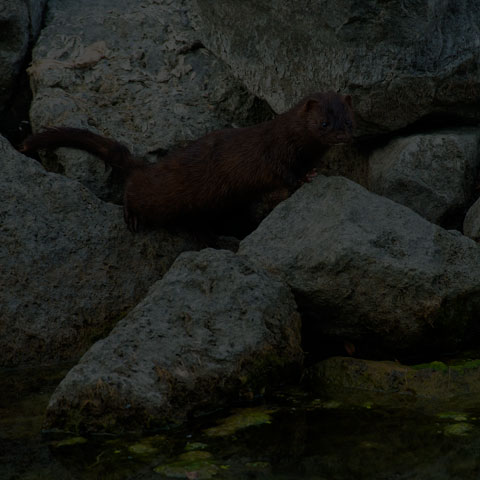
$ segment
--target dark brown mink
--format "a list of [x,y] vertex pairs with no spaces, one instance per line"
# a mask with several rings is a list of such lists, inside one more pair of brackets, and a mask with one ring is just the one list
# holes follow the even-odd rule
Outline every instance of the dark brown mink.
[[87,130],[64,127],[47,129],[26,139],[20,149],[24,153],[46,148],[68,147],[85,150],[99,157],[113,168],[122,171],[125,177],[124,196],[124,217],[130,231],[138,231],[140,225],[160,226],[184,220],[193,219],[205,213],[219,212],[259,198],[263,194],[282,189],[294,190],[311,167],[311,163],[330,146],[351,141],[354,122],[351,97],[329,92],[309,95],[288,111],[271,120],[250,127],[225,129],[211,132],[181,149],[171,152],[154,164],[134,158],[127,148],[118,142],[93,133]]

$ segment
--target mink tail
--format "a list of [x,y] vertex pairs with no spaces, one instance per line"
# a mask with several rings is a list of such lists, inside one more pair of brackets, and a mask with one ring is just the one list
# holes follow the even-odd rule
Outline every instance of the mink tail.
[[100,158],[107,164],[122,171],[127,172],[143,164],[139,161],[134,159],[127,147],[116,141],[107,138],[84,129],[65,127],[57,127],[53,128],[47,128],[40,132],[32,135],[25,139],[19,149],[22,152],[26,153],[40,149],[54,149],[60,147],[67,147],[77,149],[84,150]]

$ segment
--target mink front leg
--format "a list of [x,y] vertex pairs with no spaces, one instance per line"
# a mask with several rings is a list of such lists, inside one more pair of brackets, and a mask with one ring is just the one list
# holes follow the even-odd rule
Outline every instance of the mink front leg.
[[129,231],[133,233],[138,233],[140,229],[139,226],[139,221],[137,215],[133,214],[124,204],[123,211],[124,219],[126,224]]
[[305,176],[302,181],[301,179],[302,184],[304,183],[308,183],[312,182],[314,178],[318,176],[318,172],[316,168],[314,168],[307,172]]

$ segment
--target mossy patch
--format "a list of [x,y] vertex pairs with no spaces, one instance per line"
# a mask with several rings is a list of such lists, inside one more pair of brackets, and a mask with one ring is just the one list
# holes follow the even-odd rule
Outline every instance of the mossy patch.
[[474,426],[470,424],[465,422],[461,422],[459,423],[451,424],[444,427],[444,431],[443,429],[445,435],[454,436],[466,436],[470,434]]
[[200,442],[187,442],[184,449],[186,451],[199,450],[203,450],[209,447],[208,446],[208,445],[204,443]]
[[308,370],[306,377],[310,386],[334,396],[344,389],[360,391],[379,392],[390,394],[406,394],[419,398],[428,398],[439,400],[477,395],[480,393],[480,383],[479,379],[480,365],[480,360],[476,359],[455,360],[446,362],[442,361],[436,361],[409,366],[389,361],[375,361],[341,357],[333,357],[323,361]]
[[141,442],[139,442],[129,446],[128,449],[129,453],[130,453],[137,456],[144,457],[152,456],[158,453],[159,450],[150,444]]
[[83,444],[87,443],[87,439],[83,437],[79,436],[75,436],[77,437],[71,437],[54,443],[51,445],[57,448],[58,448],[71,446]]
[[452,370],[461,371],[480,369],[480,359],[470,359],[468,360],[462,360],[462,361],[458,363],[459,362],[449,365],[449,366]]
[[218,474],[222,468],[215,463],[212,454],[206,451],[190,451],[180,455],[170,462],[156,467],[154,470],[157,473],[162,474],[170,478],[182,478],[209,479]]
[[463,422],[467,421],[469,417],[468,414],[463,413],[459,412],[442,412],[438,414],[437,415],[438,418],[451,420],[459,422]]
[[267,472],[271,469],[271,465],[269,462],[257,461],[255,462],[250,462],[245,464],[246,469],[253,472]]
[[428,369],[436,371],[445,372],[447,372],[449,368],[446,364],[440,361],[434,361],[429,363],[419,364],[411,366],[414,370],[419,370]]
[[229,436],[235,434],[238,430],[257,425],[267,424],[271,423],[271,414],[273,410],[262,407],[255,408],[247,408],[239,410],[234,414],[220,421],[218,426],[209,428],[204,432],[209,436],[215,437],[220,436]]
[[337,409],[342,407],[342,403],[340,401],[333,399],[323,400],[325,399],[314,399],[310,404],[310,408],[313,409]]

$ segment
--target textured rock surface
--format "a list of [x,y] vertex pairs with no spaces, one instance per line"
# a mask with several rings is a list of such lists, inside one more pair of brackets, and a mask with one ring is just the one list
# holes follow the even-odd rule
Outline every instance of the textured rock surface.
[[[203,47],[191,26],[188,14],[192,14],[189,0],[146,0],[139,2],[113,0],[101,1],[51,0],[44,28],[33,52],[33,64],[29,70],[34,99],[31,110],[31,120],[34,131],[45,125],[65,125],[88,128],[123,142],[140,155],[145,155],[170,149],[202,135],[208,131],[234,124],[255,123],[257,113],[262,110],[256,101],[232,75],[222,61],[213,56]],[[82,152],[61,149],[57,155],[45,157],[47,167],[81,181],[104,199],[110,191],[104,185],[106,174],[102,163]]]
[[478,129],[466,129],[418,135],[395,139],[385,147],[375,151],[369,159],[369,190],[387,197],[401,204],[409,207],[430,221],[448,228],[460,227],[463,214],[474,193],[477,178],[480,156],[479,146],[480,136]]
[[196,247],[192,241],[160,231],[149,234],[133,235],[128,232],[124,224],[120,207],[100,201],[78,183],[55,174],[47,173],[39,163],[15,152],[5,139],[0,138],[0,198],[0,340],[0,365],[5,366],[23,363],[43,363],[77,357],[89,347],[93,338],[105,332],[131,307],[139,301],[153,282],[157,281],[181,251]]
[[294,2],[278,0],[221,1],[197,0],[201,12],[203,40],[208,47],[227,62],[236,76],[242,79],[249,89],[267,100],[277,112],[284,110],[305,94],[314,91],[332,89],[353,94],[361,133],[394,130],[409,124],[433,112],[448,112],[471,118],[479,118],[477,103],[480,91],[479,58],[480,53],[479,10],[475,0],[449,0],[438,2],[411,0],[400,2],[387,2],[376,0],[357,1],[300,0]]
[[434,362],[411,367],[395,362],[382,362],[344,357],[332,357],[321,362],[310,368],[306,376],[313,387],[320,390],[352,389],[376,392],[409,394],[436,399],[444,399],[464,395],[478,395],[480,391],[480,385],[478,381],[480,366],[480,360],[459,362],[456,366],[449,366],[441,362]]
[[117,325],[107,338],[96,343],[60,384],[49,403],[47,419],[48,426],[100,430],[115,430],[139,428],[185,419],[186,414],[200,407],[222,404],[229,398],[258,393],[279,379],[285,379],[289,367],[301,365],[300,323],[293,296],[286,285],[273,278],[261,269],[253,268],[243,259],[230,252],[207,249],[197,253],[186,253],[180,256],[166,275],[152,287],[147,297]]
[[15,82],[26,59],[29,43],[34,40],[39,30],[43,9],[47,0],[28,0],[28,2],[22,1],[0,0],[0,112],[13,92]]
[[480,247],[459,233],[451,233],[425,220],[411,210],[387,199],[373,194],[356,184],[341,177],[318,177],[313,183],[305,185],[289,199],[277,207],[258,229],[241,243],[239,253],[251,257],[270,270],[278,272],[292,288],[307,325],[313,323],[320,333],[349,339],[369,351],[403,352],[422,346],[423,350],[441,345],[454,345],[467,335],[474,336],[479,327],[480,287]]
[[470,207],[465,217],[463,225],[463,233],[467,236],[478,242],[480,241],[480,199],[477,199],[475,203]]

